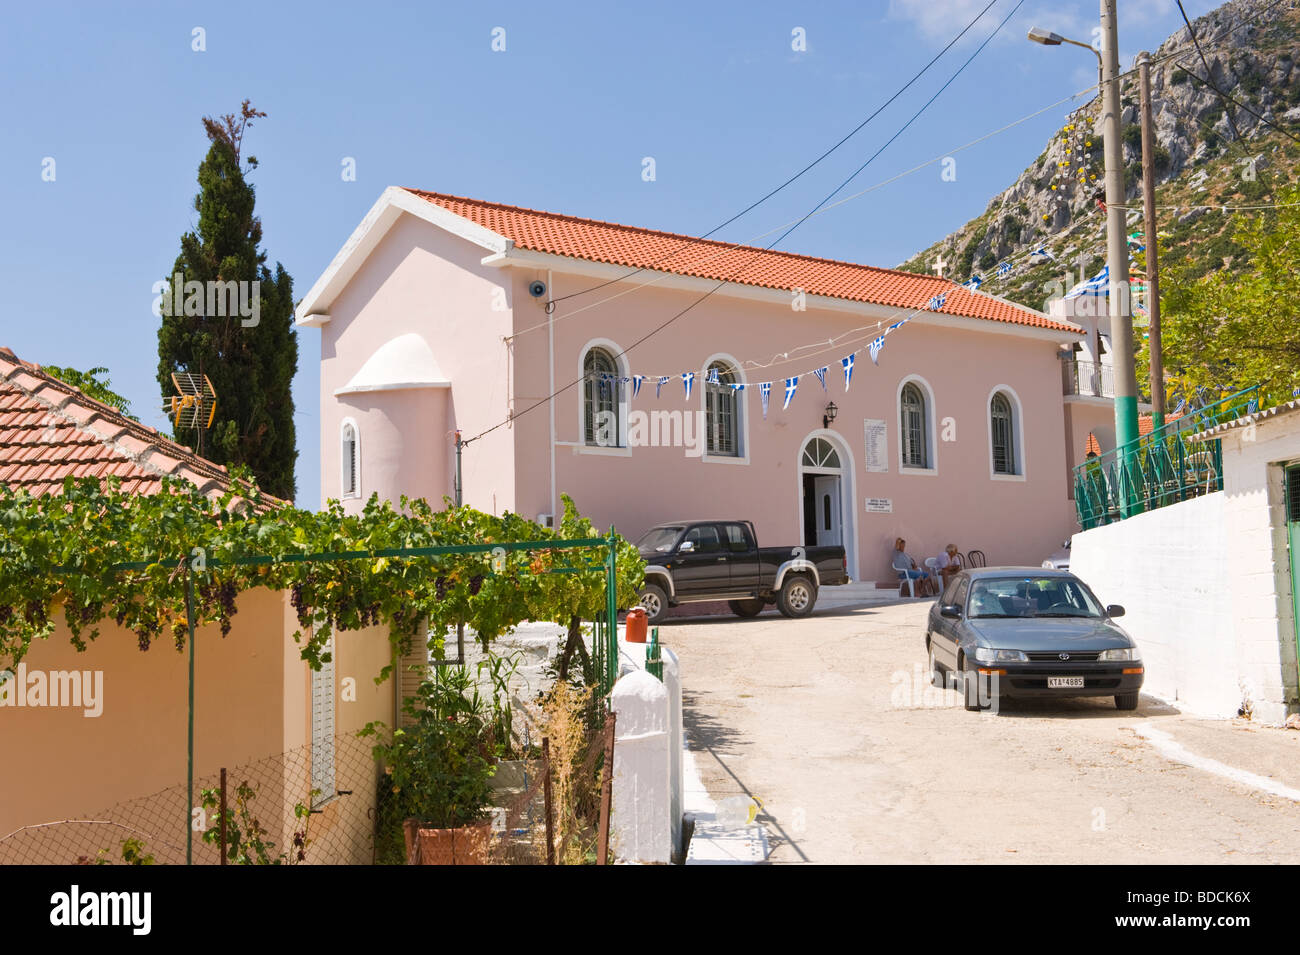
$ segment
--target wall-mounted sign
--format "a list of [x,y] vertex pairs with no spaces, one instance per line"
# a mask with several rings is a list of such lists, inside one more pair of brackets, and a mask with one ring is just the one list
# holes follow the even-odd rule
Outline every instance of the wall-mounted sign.
[[867,472],[888,472],[886,421],[878,419],[865,419],[864,423],[865,441],[865,464]]
[[882,498],[866,498],[866,511],[869,513],[892,513],[892,499]]

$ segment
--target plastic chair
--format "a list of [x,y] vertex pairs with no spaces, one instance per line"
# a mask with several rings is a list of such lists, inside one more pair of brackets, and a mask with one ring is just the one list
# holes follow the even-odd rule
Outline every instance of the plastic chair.
[[915,579],[905,572],[899,571],[899,577],[900,583],[906,583],[912,598],[916,598],[915,587]]
[[936,583],[940,590],[942,590],[943,582],[943,577],[940,571],[941,565],[937,557],[930,557],[924,559],[924,564],[931,577]]
[[969,566],[973,568],[978,567],[986,567],[987,563],[985,555],[982,550],[971,550],[967,555]]

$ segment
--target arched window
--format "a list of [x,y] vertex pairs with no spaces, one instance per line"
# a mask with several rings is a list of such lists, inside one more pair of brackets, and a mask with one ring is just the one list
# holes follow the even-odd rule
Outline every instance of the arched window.
[[806,469],[837,471],[841,468],[840,458],[834,446],[826,439],[818,437],[809,441],[804,448],[801,461],[802,466]]
[[999,391],[993,395],[990,404],[990,427],[992,447],[993,470],[995,474],[1013,475],[1019,473],[1015,443],[1015,426],[1012,403],[1004,392]]
[[584,357],[583,427],[585,444],[602,447],[619,447],[622,433],[620,415],[622,392],[622,383],[617,364],[611,354],[603,348],[591,348]]
[[900,398],[900,437],[903,467],[926,469],[931,466],[928,444],[928,434],[927,410],[924,394],[919,386],[913,382],[909,382],[903,387]]
[[356,424],[349,419],[341,425],[340,461],[341,469],[340,486],[342,498],[360,497],[360,462],[359,437]]
[[708,368],[705,378],[705,411],[707,438],[706,454],[737,457],[741,455],[741,407],[736,389],[730,386],[741,381],[734,367],[722,361],[714,361]]

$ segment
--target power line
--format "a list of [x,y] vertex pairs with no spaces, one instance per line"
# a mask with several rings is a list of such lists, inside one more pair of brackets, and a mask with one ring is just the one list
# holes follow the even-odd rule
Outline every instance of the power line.
[[[1208,87],[1220,96],[1224,100],[1236,105],[1256,118],[1261,122],[1295,142],[1300,143],[1300,139],[1288,131],[1278,126],[1222,91],[1218,87],[1208,80],[1202,79],[1181,63],[1174,64],[1196,82]],[[1235,141],[1240,141],[1241,137],[1236,125],[1232,120],[1230,111],[1225,110],[1234,131]]]
[[[1181,0],[1177,0],[1178,8],[1208,76],[1212,75],[1212,71],[1209,65],[1194,29],[1186,13]],[[1240,131],[1236,125],[1231,109],[1225,109],[1226,116],[1232,129],[1235,141],[1241,139]],[[1179,62],[1178,67],[1191,75]],[[1224,94],[1220,93],[1221,100],[1225,99]]]
[[[934,95],[879,149],[810,212],[788,228],[776,240],[760,251],[768,251],[789,235],[865,169],[884,149],[901,135],[961,74],[965,69],[999,32],[1026,0],[1019,0],[1010,12]],[[757,257],[757,253],[747,260],[735,274],[720,281],[694,301],[624,349],[620,350],[618,357],[622,357],[697,307],[724,286],[736,280]],[[550,401],[584,381],[586,377],[579,377],[546,397],[537,401],[515,414],[467,440],[461,441],[461,446],[477,440]]]
[[627,274],[565,296],[549,300],[547,304],[548,312],[559,302],[595,291],[643,272],[671,258],[684,248],[708,238],[745,215],[783,190],[823,161],[847,142],[889,106],[918,80],[982,18],[998,0],[991,0],[988,4],[912,78],[851,131],[814,160],[767,194],[727,220],[703,235],[682,244],[659,260],[633,270]]

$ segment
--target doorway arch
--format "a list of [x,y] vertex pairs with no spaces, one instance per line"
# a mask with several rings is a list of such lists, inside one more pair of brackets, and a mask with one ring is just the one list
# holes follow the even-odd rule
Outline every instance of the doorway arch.
[[798,456],[796,501],[799,518],[799,543],[808,546],[820,543],[839,543],[845,548],[850,579],[858,580],[858,548],[856,528],[856,507],[855,470],[851,450],[842,436],[828,429],[819,429],[809,433],[800,445]]

